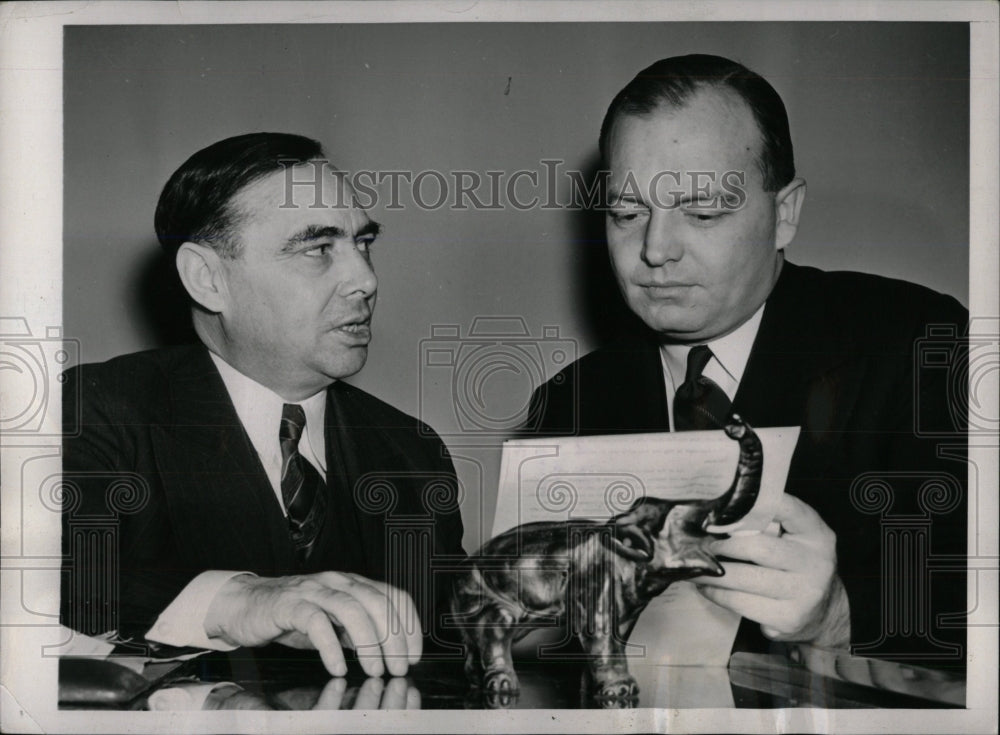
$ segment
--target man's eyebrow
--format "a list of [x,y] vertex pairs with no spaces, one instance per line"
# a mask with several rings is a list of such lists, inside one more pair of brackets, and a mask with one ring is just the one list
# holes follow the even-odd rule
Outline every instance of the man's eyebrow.
[[383,229],[381,224],[373,220],[369,220],[363,225],[361,226],[355,234],[355,238],[367,236],[377,237]]
[[711,187],[706,191],[685,193],[676,200],[679,206],[697,205],[704,206],[710,204],[717,204],[721,202],[728,202],[738,200],[737,196],[723,188]]
[[609,189],[607,193],[609,202],[633,204],[642,204],[642,201],[632,193],[625,192],[615,189]]
[[[300,244],[320,239],[334,239],[347,237],[348,233],[341,227],[330,225],[309,225],[287,238],[281,251],[290,251]],[[383,227],[378,223],[370,220],[363,225],[358,230],[352,237],[356,238],[366,236],[377,236]]]
[[695,203],[699,203],[703,204],[707,202],[713,202],[722,198],[722,193],[709,189],[708,191],[704,191],[693,193],[689,192],[684,194],[677,198],[677,203],[681,205],[687,205]]

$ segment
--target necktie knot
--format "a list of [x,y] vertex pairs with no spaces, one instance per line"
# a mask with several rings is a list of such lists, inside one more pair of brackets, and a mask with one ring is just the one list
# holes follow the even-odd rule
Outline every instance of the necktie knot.
[[279,432],[279,439],[283,446],[287,443],[297,444],[303,433],[306,423],[305,413],[302,407],[296,404],[284,404]]
[[731,409],[731,402],[723,390],[713,381],[702,373],[713,354],[711,349],[706,345],[698,345],[689,351],[685,381],[677,388],[674,399],[674,427],[676,431],[720,429],[724,427]]
[[711,349],[706,345],[699,345],[692,348],[688,355],[685,382],[690,383],[696,381],[701,377],[704,370],[713,355]]

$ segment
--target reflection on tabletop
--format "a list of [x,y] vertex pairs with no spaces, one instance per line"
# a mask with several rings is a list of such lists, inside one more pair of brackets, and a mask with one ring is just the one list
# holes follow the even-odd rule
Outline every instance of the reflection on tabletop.
[[803,664],[809,671],[822,676],[884,691],[937,701],[962,707],[965,703],[965,680],[951,675],[944,671],[906,665],[876,659],[850,655],[845,652],[801,645],[789,647],[788,657],[791,661]]
[[381,678],[369,677],[358,686],[350,686],[346,678],[333,678],[323,684],[292,687],[265,694],[249,691],[232,681],[209,685],[180,682],[157,691],[148,697],[149,710],[159,711],[200,709],[205,710],[375,710],[421,709],[420,692],[405,678]]
[[940,708],[965,706],[965,680],[954,673],[853,656],[847,653],[800,646],[775,647],[771,654],[735,652],[726,666],[667,666],[633,659],[628,666],[639,687],[639,697],[603,701],[592,696],[585,661],[574,659],[517,662],[520,692],[488,693],[470,686],[460,660],[425,658],[401,678],[367,678],[355,660],[345,678],[331,678],[315,653],[276,646],[263,649],[214,652],[180,663],[151,662],[141,674],[113,675],[114,660],[62,659],[60,667],[60,706],[64,708],[103,708],[169,710],[212,710],[459,709],[695,708],[758,708],[811,706],[829,708]]

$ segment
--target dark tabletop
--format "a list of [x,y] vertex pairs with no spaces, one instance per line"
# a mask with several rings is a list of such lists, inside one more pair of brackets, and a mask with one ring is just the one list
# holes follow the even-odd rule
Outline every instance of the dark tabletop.
[[314,652],[273,646],[262,649],[209,653],[182,663],[153,663],[140,673],[119,671],[113,661],[63,659],[60,671],[60,699],[62,708],[114,707],[131,709],[164,708],[312,710],[317,709],[488,709],[497,708],[558,709],[647,707],[666,708],[759,708],[813,706],[831,708],[944,708],[965,706],[965,680],[953,673],[898,664],[806,647],[791,647],[769,654],[734,653],[726,667],[666,666],[630,661],[629,668],[640,688],[638,699],[601,701],[592,698],[584,660],[521,661],[516,664],[521,686],[518,695],[487,695],[471,686],[456,658],[438,659],[429,653],[402,678],[367,678],[355,661],[350,664],[347,677],[332,680]]

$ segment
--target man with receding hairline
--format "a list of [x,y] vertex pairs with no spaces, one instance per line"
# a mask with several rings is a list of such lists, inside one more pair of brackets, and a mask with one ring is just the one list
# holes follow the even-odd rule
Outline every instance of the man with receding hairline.
[[739,64],[717,56],[695,55],[663,59],[638,74],[613,100],[601,125],[600,146],[608,176],[606,232],[612,270],[627,304],[649,329],[642,338],[619,341],[585,356],[536,392],[533,406],[543,414],[540,434],[602,434],[720,428],[734,412],[756,427],[802,426],[778,516],[780,534],[724,537],[711,544],[726,570],[724,577],[695,579],[704,597],[744,617],[737,647],[764,648],[771,641],[790,641],[960,667],[964,660],[964,576],[906,568],[916,557],[883,549],[881,519],[857,500],[858,488],[871,477],[883,476],[900,485],[892,512],[920,518],[922,500],[905,485],[910,477],[947,478],[954,504],[932,520],[932,552],[961,559],[965,554],[966,465],[938,457],[936,443],[915,433],[915,413],[940,424],[947,423],[949,394],[944,380],[921,381],[915,405],[915,348],[930,325],[953,325],[962,335],[969,315],[954,299],[916,285],[859,273],[830,273],[791,264],[784,257],[800,222],[807,184],[796,175],[787,115],[780,97],[766,80]]
[[[343,648],[353,648],[367,674],[402,676],[421,657],[425,630],[433,635],[448,581],[432,569],[433,557],[463,557],[456,474],[445,446],[427,426],[342,381],[365,365],[378,286],[371,251],[380,228],[356,202],[349,184],[327,160],[317,141],[284,133],[255,133],[222,140],[194,154],[172,175],[161,195],[155,218],[158,239],[172,257],[190,301],[193,326],[201,344],[148,351],[78,368],[79,379],[68,380],[64,407],[82,409],[81,433],[64,441],[64,474],[80,486],[80,506],[65,514],[62,619],[69,626],[90,634],[116,629],[118,640],[221,649],[278,643],[317,649],[331,675],[347,673]],[[137,485],[138,507],[117,517],[117,554],[92,557],[74,519],[103,515],[107,477],[124,476]],[[389,539],[394,514],[406,515],[408,533],[425,534],[410,548],[406,538]],[[450,503],[429,494],[443,484],[454,491]],[[117,572],[110,586],[94,582]]]

